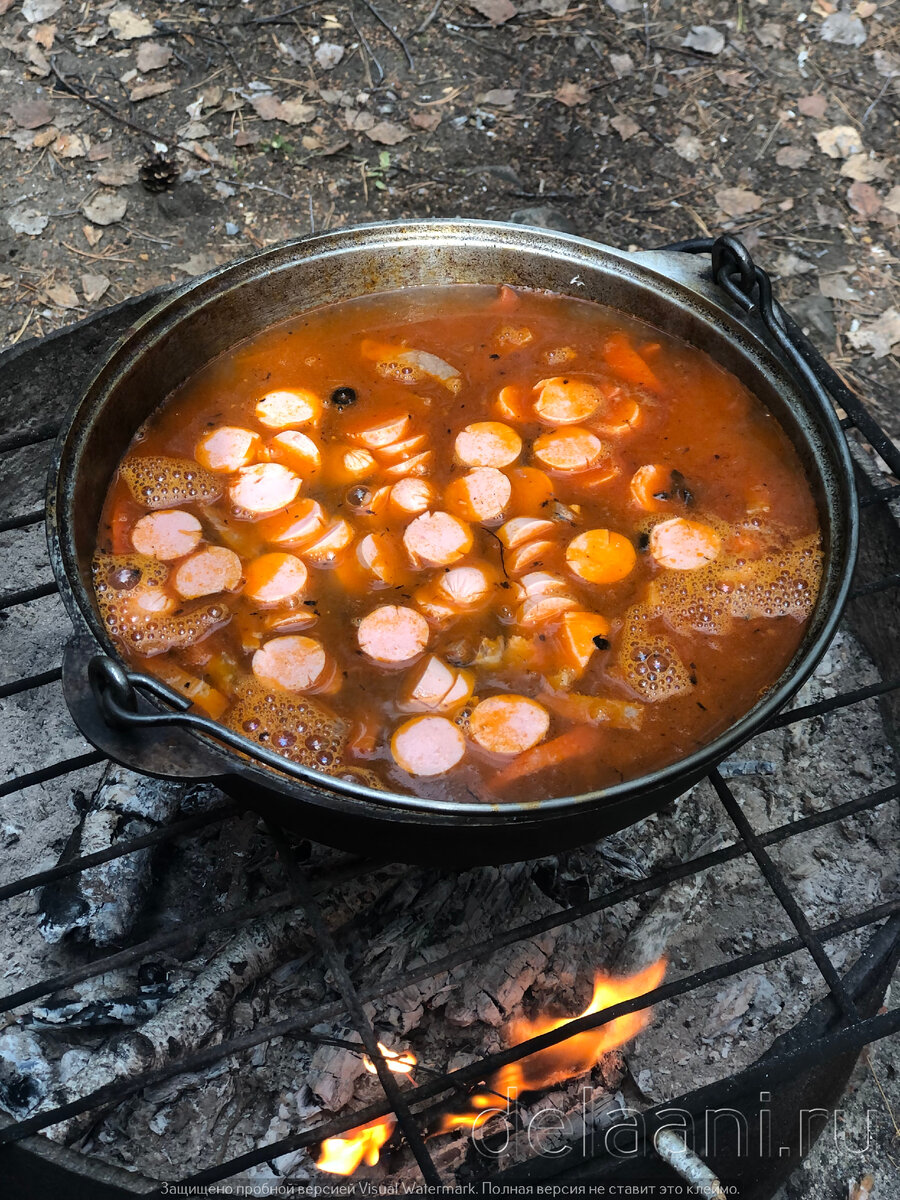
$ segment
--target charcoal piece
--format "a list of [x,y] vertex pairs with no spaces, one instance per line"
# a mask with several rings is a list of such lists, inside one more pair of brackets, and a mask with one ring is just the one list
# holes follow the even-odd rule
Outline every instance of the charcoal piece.
[[35,1007],[22,1021],[22,1025],[41,1029],[58,1029],[99,1028],[111,1026],[135,1027],[141,1024],[157,1014],[171,995],[168,985],[163,983],[141,989],[137,992],[104,998],[85,998],[78,995],[69,995]]
[[43,1105],[56,1081],[56,1073],[36,1038],[23,1030],[12,1028],[0,1033],[0,1107],[16,1120],[23,1120]]

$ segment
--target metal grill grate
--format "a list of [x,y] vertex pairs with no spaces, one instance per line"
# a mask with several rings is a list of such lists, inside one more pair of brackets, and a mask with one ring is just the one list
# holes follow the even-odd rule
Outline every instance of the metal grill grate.
[[[196,1051],[141,1075],[118,1080],[75,1101],[0,1128],[0,1145],[20,1141],[59,1121],[118,1102],[177,1074],[198,1071],[278,1037],[328,1042],[312,1029],[324,1020],[349,1019],[375,1066],[385,1095],[382,1101],[219,1163],[178,1183],[208,1185],[388,1114],[394,1115],[417,1161],[425,1184],[442,1183],[422,1132],[424,1120],[447,1093],[463,1092],[503,1065],[634,1012],[807,950],[826,984],[837,1018],[829,1032],[781,1055],[669,1103],[696,1112],[714,1096],[718,1103],[758,1079],[786,1078],[806,1066],[845,1053],[900,1030],[900,1007],[869,1017],[861,1016],[825,946],[841,934],[900,921],[900,897],[812,929],[769,849],[824,825],[850,820],[898,799],[900,785],[883,788],[759,834],[752,828],[727,782],[715,771],[709,779],[737,835],[734,843],[623,885],[580,904],[513,928],[377,985],[352,978],[316,898],[327,891],[382,865],[348,857],[319,876],[299,862],[287,836],[271,825],[272,849],[284,866],[284,889],[264,898],[157,935],[69,971],[34,982],[0,998],[0,1013],[9,1013],[55,991],[219,931],[235,929],[260,916],[293,907],[303,910],[341,998]],[[400,1089],[376,1044],[376,1034],[364,1013],[365,1004],[461,965],[482,963],[498,950],[740,858],[751,858],[796,932],[761,949],[731,957],[637,997],[449,1073],[429,1072],[424,1082]],[[0,902],[136,851],[190,837],[235,815],[238,806],[232,805],[181,820],[130,841],[0,886]],[[900,479],[900,452],[794,325],[791,331],[843,410],[842,428],[860,435]],[[895,692],[900,679],[893,679],[781,713],[768,728],[784,727]],[[0,482],[9,457],[24,449],[44,451],[54,431],[47,415],[58,410],[55,389],[44,391],[44,412],[28,416],[33,432],[12,430],[0,443]],[[102,754],[88,752],[32,770],[0,784],[0,798],[102,762]],[[20,511],[0,515],[0,531],[24,530],[42,521],[35,488],[12,505]],[[60,683],[60,667],[51,666],[0,685],[0,699]],[[900,585],[900,573],[861,581],[851,596],[851,609]],[[28,605],[54,593],[53,583],[41,582],[0,597],[0,609]],[[871,511],[898,497],[900,485],[876,488],[861,473],[862,508]],[[100,338],[125,326],[134,313],[128,308],[105,315]],[[21,359],[21,349],[0,362],[0,380]],[[24,352],[53,359],[55,338],[46,347]],[[73,391],[80,383],[77,368],[68,374]]]

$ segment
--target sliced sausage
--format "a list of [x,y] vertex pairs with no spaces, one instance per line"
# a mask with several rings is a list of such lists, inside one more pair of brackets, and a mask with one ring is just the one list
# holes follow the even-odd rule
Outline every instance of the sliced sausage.
[[249,565],[246,572],[243,594],[252,601],[264,607],[277,606],[294,600],[302,594],[307,584],[308,572],[304,563],[294,555],[282,552],[271,552],[261,556]]
[[309,498],[305,498],[290,506],[286,512],[266,519],[259,523],[259,529],[266,541],[272,544],[290,549],[300,548],[319,535],[326,523],[325,513],[318,502]]
[[424,513],[414,519],[404,532],[403,541],[412,562],[416,566],[422,565],[441,566],[453,564],[471,549],[473,538],[469,526],[450,514],[438,511]]
[[485,749],[498,754],[512,755],[521,753],[541,742],[548,732],[550,721],[549,714],[542,704],[527,697],[513,694],[502,694],[481,701],[475,708],[469,720],[469,732],[476,742]]
[[655,561],[662,567],[679,570],[692,570],[702,567],[717,558],[721,547],[721,539],[714,529],[704,523],[676,517],[654,526],[650,534],[649,550]]
[[480,467],[470,471],[464,476],[453,481],[445,491],[445,500],[447,508],[470,521],[491,521],[500,519],[509,503],[511,495],[511,485],[509,479],[499,469],[491,467]]
[[427,622],[420,614],[411,609],[393,605],[385,605],[367,614],[360,623],[357,634],[360,647],[367,656],[377,662],[389,664],[402,664],[415,658],[426,648],[430,634]]
[[270,392],[256,404],[256,417],[266,428],[282,430],[306,424],[315,420],[319,417],[322,407],[321,399],[313,392],[303,389]]
[[365,478],[373,473],[377,466],[375,459],[369,450],[361,447],[354,448],[338,448],[336,460],[332,461],[332,478],[337,482],[349,482]]
[[260,446],[260,438],[258,434],[244,428],[233,426],[220,426],[204,434],[196,444],[194,455],[200,465],[213,472],[232,473],[250,464],[253,460]]
[[605,393],[596,382],[561,376],[540,381],[535,387],[538,395],[534,403],[535,414],[542,423],[553,426],[575,424],[585,421],[594,415],[605,402]]
[[330,665],[329,658],[321,644],[316,639],[303,635],[287,635],[273,638],[253,654],[252,671],[265,685],[273,684],[291,692],[304,692],[320,683]]
[[494,404],[494,412],[499,416],[505,419],[523,423],[532,419],[526,403],[523,389],[515,385],[506,385],[500,392]]
[[472,467],[490,467],[499,468],[513,464],[522,452],[522,440],[516,431],[508,425],[498,422],[476,422],[466,427],[456,438],[455,451],[457,458],[466,465]]
[[513,549],[527,542],[544,537],[554,532],[555,526],[553,522],[541,518],[522,516],[507,521],[496,531],[496,535],[505,549]]
[[490,581],[486,571],[478,566],[471,565],[452,568],[440,577],[438,583],[438,592],[451,604],[458,608],[471,608],[481,603],[490,594]]
[[643,411],[636,399],[620,389],[615,389],[608,398],[603,408],[592,421],[592,427],[604,435],[612,437],[621,436],[634,430],[642,423]]
[[400,705],[408,711],[436,710],[457,681],[456,672],[435,655],[430,655],[415,668],[403,692]]
[[255,517],[272,513],[287,506],[296,498],[301,486],[301,478],[280,463],[265,463],[243,468],[237,473],[237,478],[229,488],[229,496],[236,509]]
[[630,540],[623,535],[606,529],[592,529],[584,532],[573,538],[566,550],[566,563],[575,575],[591,583],[612,584],[624,579],[634,567],[636,562],[636,553]]
[[381,462],[388,465],[396,463],[408,458],[421,451],[427,444],[427,435],[419,434],[394,443],[388,446],[376,449],[377,456]]
[[504,553],[503,560],[507,574],[516,575],[531,568],[546,566],[558,558],[560,548],[558,543],[545,539],[539,539],[522,545]]
[[400,479],[407,477],[425,477],[430,473],[433,467],[433,451],[425,451],[384,468],[383,473],[384,477],[391,480]]
[[176,590],[185,600],[236,589],[240,583],[242,574],[241,560],[233,551],[221,546],[206,546],[182,562],[175,572],[173,582]]
[[335,519],[315,541],[304,546],[301,551],[305,559],[318,565],[331,565],[351,543],[354,535],[352,527],[344,519]]
[[629,487],[631,498],[643,510],[647,512],[665,511],[670,508],[673,497],[672,468],[662,464],[645,464],[638,469],[632,477]]
[[406,435],[410,422],[410,415],[404,411],[397,411],[365,425],[354,427],[346,431],[346,437],[369,450],[379,450],[395,444]]
[[578,602],[571,596],[550,594],[533,596],[524,601],[517,613],[517,621],[520,626],[530,628],[554,623],[562,619],[565,613],[578,607]]
[[428,510],[434,502],[436,497],[434,489],[431,484],[424,480],[410,476],[401,480],[392,486],[390,492],[390,508],[403,516],[415,516]]
[[567,428],[551,431],[540,436],[534,443],[534,455],[539,462],[553,470],[564,472],[573,472],[584,471],[596,465],[603,456],[604,448],[599,438],[589,430],[574,425]]
[[357,545],[356,556],[360,565],[387,586],[395,586],[400,583],[403,577],[403,568],[400,548],[396,540],[390,533],[379,531],[365,535]]
[[192,514],[179,510],[162,510],[144,516],[137,521],[131,535],[132,544],[139,553],[164,561],[171,561],[182,557],[194,550],[202,538],[202,529],[199,521]]
[[391,740],[391,751],[396,763],[411,775],[422,776],[433,776],[442,774],[458,764],[465,756],[465,740],[459,728],[447,717],[427,715],[412,718],[397,729]]
[[322,463],[322,456],[319,447],[307,434],[297,431],[289,430],[276,435],[269,444],[269,454],[272,459],[282,462],[304,478],[319,470]]

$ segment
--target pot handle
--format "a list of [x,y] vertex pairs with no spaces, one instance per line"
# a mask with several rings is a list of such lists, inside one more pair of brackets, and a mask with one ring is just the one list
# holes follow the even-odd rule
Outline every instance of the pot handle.
[[[94,730],[81,729],[89,739],[116,758],[152,774],[170,774],[173,769],[160,760],[161,751],[153,732],[162,728],[173,734],[171,740],[191,756],[190,769],[176,766],[175,773],[208,776],[233,772],[233,767],[213,749],[198,745],[194,740],[180,736],[183,731],[202,734],[281,774],[307,784],[323,785],[319,773],[256,743],[208,717],[190,711],[191,701],[156,678],[128,670],[120,663],[105,654],[94,654],[88,662],[87,673],[96,713],[113,738],[119,737],[125,748],[117,755],[109,746],[109,738],[99,742]],[[173,707],[177,711],[161,711],[140,700],[149,695]],[[135,750],[145,738],[148,745],[147,759],[138,764]],[[328,777],[328,786],[344,790],[339,780]]]

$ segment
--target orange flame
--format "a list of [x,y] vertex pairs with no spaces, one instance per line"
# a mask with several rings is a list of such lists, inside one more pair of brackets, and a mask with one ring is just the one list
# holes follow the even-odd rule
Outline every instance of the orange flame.
[[[444,1115],[438,1133],[460,1128],[475,1130],[488,1109],[497,1110],[505,1098],[520,1091],[538,1091],[561,1081],[579,1076],[591,1070],[603,1055],[632,1039],[650,1022],[649,1009],[618,1017],[597,1029],[584,1031],[563,1042],[500,1068],[489,1080],[490,1093],[477,1093],[469,1099],[471,1112]],[[665,974],[666,960],[662,959],[630,977],[620,979],[600,973],[596,976],[592,1000],[583,1012],[574,1017],[557,1019],[541,1017],[533,1021],[518,1020],[510,1028],[510,1044],[516,1045],[555,1030],[580,1018],[598,1013],[608,1008],[641,995],[659,986]]]
[[316,1164],[319,1170],[341,1175],[351,1175],[363,1161],[371,1167],[378,1163],[380,1149],[392,1133],[395,1123],[394,1117],[381,1118],[354,1129],[342,1137],[329,1138],[323,1141],[319,1157]]
[[[390,1050],[385,1044],[379,1041],[377,1045],[379,1050],[386,1061],[386,1065],[391,1072],[399,1074],[410,1074],[418,1061],[414,1053],[410,1051],[404,1051],[398,1052]],[[368,1072],[377,1074],[376,1068],[369,1055],[363,1055],[363,1064]]]

